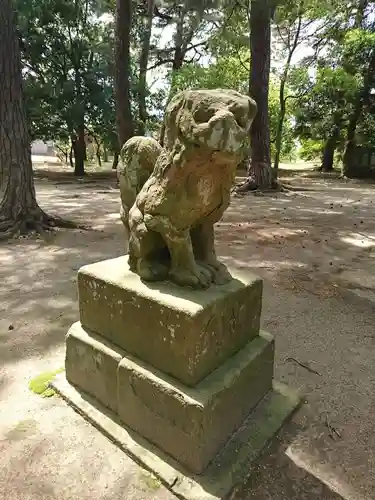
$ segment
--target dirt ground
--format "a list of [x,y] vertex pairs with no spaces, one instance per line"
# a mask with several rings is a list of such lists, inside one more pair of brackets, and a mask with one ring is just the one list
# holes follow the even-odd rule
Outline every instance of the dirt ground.
[[[375,498],[375,237],[375,185],[289,173],[288,183],[304,190],[273,194],[235,197],[222,222],[217,225],[218,254],[228,265],[251,269],[265,279],[263,327],[276,337],[276,378],[302,390],[306,397],[306,403],[259,462],[245,487],[239,487],[232,499],[285,500],[324,499],[371,500]],[[114,175],[96,173],[83,181],[73,180],[70,171],[54,173],[37,167],[36,184],[39,202],[46,211],[93,226],[91,231],[58,231],[55,236],[42,239],[29,238],[0,245],[0,397],[0,497],[6,499],[104,499],[172,499],[171,494],[156,484],[108,441],[57,398],[43,399],[28,390],[28,381],[40,373],[61,368],[64,363],[64,337],[70,325],[78,319],[75,282],[77,270],[85,264],[121,255],[125,246],[119,217],[119,196]]]

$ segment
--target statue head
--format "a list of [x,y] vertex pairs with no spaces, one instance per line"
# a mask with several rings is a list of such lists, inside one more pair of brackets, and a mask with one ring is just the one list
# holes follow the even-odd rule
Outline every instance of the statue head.
[[192,90],[180,92],[174,96],[167,107],[164,124],[165,124],[164,145],[167,149],[172,150],[176,142],[189,145],[201,146],[209,150],[238,155],[240,154],[248,136],[249,130],[257,110],[256,103],[249,97],[232,90],[221,89],[213,90]]

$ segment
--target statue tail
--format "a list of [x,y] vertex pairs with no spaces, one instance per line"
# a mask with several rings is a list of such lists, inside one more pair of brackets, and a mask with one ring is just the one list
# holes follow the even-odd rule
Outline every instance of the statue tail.
[[152,173],[156,161],[162,150],[162,146],[154,139],[150,137],[134,136],[125,143],[121,150],[120,157],[120,161],[117,170],[117,175],[119,183],[122,203],[123,207],[129,210],[134,203],[139,192]]

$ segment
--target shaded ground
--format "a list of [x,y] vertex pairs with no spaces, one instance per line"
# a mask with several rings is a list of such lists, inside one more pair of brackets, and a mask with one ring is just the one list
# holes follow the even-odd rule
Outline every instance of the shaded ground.
[[[305,187],[307,191],[235,198],[224,219],[217,227],[219,255],[229,264],[251,269],[265,278],[264,328],[277,337],[276,378],[304,390],[308,402],[260,462],[246,487],[233,494],[233,499],[337,499],[370,500],[375,498],[375,389],[375,219],[374,214],[375,186],[341,181],[297,176],[291,182]],[[92,224],[94,231],[61,231],[47,240],[24,240],[0,245],[0,391],[1,401],[0,448],[0,497],[8,499],[47,499],[172,499],[170,494],[57,398],[42,399],[28,391],[28,381],[39,373],[60,368],[64,362],[64,337],[69,327],[78,317],[75,282],[77,269],[83,264],[117,256],[123,252],[122,228],[118,218],[119,196],[114,175],[95,174],[84,181],[71,180],[71,171],[53,177],[37,168],[37,188],[40,204],[51,213]],[[310,367],[311,371],[299,365],[296,361]]]
[[[239,265],[262,268],[267,277],[281,281],[283,285],[293,290],[302,288],[322,296],[339,294],[348,288],[359,295],[375,298],[375,274],[372,270],[375,262],[375,185],[341,181],[329,178],[324,179],[303,177],[288,181],[291,185],[300,186],[303,191],[256,197],[237,198],[228,212],[227,219],[218,225],[221,242],[231,242],[232,253],[228,260],[234,260]],[[252,251],[248,258],[243,261],[241,247],[249,245]]]

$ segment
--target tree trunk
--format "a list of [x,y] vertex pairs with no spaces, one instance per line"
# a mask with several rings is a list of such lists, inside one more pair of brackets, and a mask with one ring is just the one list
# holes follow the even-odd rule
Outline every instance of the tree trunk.
[[[275,151],[274,170],[274,178],[277,179],[278,172],[280,161],[281,155],[282,139],[284,120],[285,120],[286,108],[284,94],[284,87],[282,83],[280,89],[280,95],[282,94],[283,97],[280,100],[280,111],[279,115],[275,141],[275,145],[276,153]],[[283,90],[281,90],[281,87],[283,87]]]
[[116,170],[119,162],[119,151],[115,151],[114,154],[112,168],[114,170]]
[[[195,13],[195,24],[186,32],[185,22],[189,9],[188,1],[184,5],[179,6],[176,25],[176,31],[174,39],[174,52],[172,64],[171,86],[170,87],[167,99],[167,106],[173,96],[174,92],[174,86],[175,76],[182,67],[190,44],[203,17],[204,13],[204,2],[197,3],[197,7]],[[165,130],[165,125],[163,121],[159,134],[159,141],[162,146],[163,142]]]
[[76,135],[72,138],[72,142],[74,154],[75,162],[74,171],[74,175],[78,177],[83,177],[85,174],[85,166],[84,168],[85,160],[85,152],[86,148],[85,139],[85,131],[84,126],[81,125],[77,130]]
[[337,140],[339,133],[339,128],[335,126],[335,129],[327,140],[324,147],[322,158],[322,162],[321,166],[319,170],[323,172],[332,172],[334,168],[334,155],[336,148],[337,144]]
[[356,99],[354,110],[349,120],[347,129],[347,133],[345,149],[343,159],[343,168],[342,173],[344,176],[351,177],[353,176],[354,161],[354,156],[356,145],[356,133],[357,125],[361,115],[363,107],[363,103],[364,95],[366,91],[364,87],[359,93]]
[[103,160],[106,164],[108,161],[108,150],[105,144],[103,146]]
[[251,128],[251,161],[249,169],[250,185],[256,188],[264,189],[272,187],[272,174],[270,152],[270,140],[268,103],[269,85],[271,42],[271,17],[273,13],[268,0],[251,0],[250,27],[250,39],[251,61],[249,88],[250,96],[256,101],[258,109]]
[[99,167],[102,167],[101,154],[101,147],[100,142],[97,137],[96,135],[92,134],[92,136],[95,142],[96,147],[95,149],[95,153]]
[[150,42],[152,30],[152,26],[155,3],[155,0],[148,0],[147,5],[147,15],[144,27],[143,28],[143,39],[140,59],[139,80],[138,96],[139,104],[139,120],[138,131],[139,135],[145,135],[146,125],[148,117],[146,104],[147,88],[147,70],[149,58],[150,46]]
[[28,223],[40,219],[42,213],[37,204],[33,178],[30,141],[26,117],[22,85],[20,53],[18,38],[16,28],[16,18],[11,0],[3,0],[0,12],[0,86],[1,90],[0,101],[0,194],[2,198],[0,206],[0,231],[3,235],[25,230]]
[[[172,65],[172,79],[173,77],[173,73],[181,69],[184,59],[185,55],[184,46],[188,46],[189,40],[184,41],[185,21],[186,16],[188,11],[188,7],[186,4],[179,7],[176,25],[176,29],[174,41],[175,43],[174,53]],[[189,34],[185,34],[188,38],[191,38],[190,32]]]
[[75,169],[74,168],[73,151],[73,143],[71,140],[71,143],[69,155],[69,161],[71,168]]
[[99,168],[100,167],[102,167],[101,155],[100,146],[101,145],[97,145],[96,150],[96,155]]
[[116,22],[115,45],[115,65],[116,69],[115,74],[116,112],[117,129],[120,149],[128,139],[134,135],[131,105],[130,87],[131,73],[130,44],[130,35],[132,19],[132,0],[117,0],[116,7]]
[[[172,64],[172,71],[171,78],[170,87],[168,95],[166,102],[166,108],[174,94],[174,87],[175,75],[182,67],[185,55],[186,55],[183,50],[184,36],[184,23],[187,10],[186,4],[185,7],[181,6],[178,11],[178,15],[176,25],[176,31],[174,41],[175,42],[173,59]],[[159,143],[163,146],[164,142],[165,126],[164,120],[163,119],[159,133]]]
[[[63,155],[64,159],[66,165],[68,165],[68,158],[69,154],[68,153],[68,149],[64,149],[56,144],[55,143],[55,148]],[[57,154],[58,156],[58,153]]]
[[[364,101],[368,97],[370,90],[370,82],[375,60],[374,61],[375,51],[369,65],[368,70],[365,76],[363,88],[359,90],[356,99],[353,112],[350,117],[347,129],[347,134],[344,154],[343,157],[343,163],[342,174],[347,177],[355,177],[355,161],[354,156],[356,145],[355,136],[358,122],[362,113]],[[369,0],[359,0],[357,11],[354,24],[354,28],[358,29],[362,27],[365,16],[365,12],[369,3]]]
[[5,239],[32,230],[40,232],[54,225],[64,225],[68,227],[77,227],[71,223],[65,223],[61,220],[50,217],[41,210],[37,203],[32,168],[30,140],[27,122],[22,84],[20,49],[16,24],[16,17],[12,0],[2,0],[0,12],[0,113],[0,239]]
[[364,105],[368,103],[371,87],[373,83],[373,76],[375,69],[375,50],[374,50],[370,59],[367,71],[364,77],[364,81],[363,86],[357,94],[353,112],[349,120],[347,131],[346,143],[343,161],[343,175],[349,177],[354,177],[356,173],[352,171],[355,167],[354,155],[356,147],[356,131],[359,119],[360,119]]
[[286,103],[287,97],[285,97],[285,88],[287,81],[293,56],[298,46],[302,24],[302,14],[300,12],[297,23],[297,27],[292,45],[289,45],[289,50],[284,70],[281,77],[279,93],[279,98],[280,110],[276,134],[275,145],[276,149],[273,173],[273,180],[277,179],[281,154],[283,130],[286,112]]

